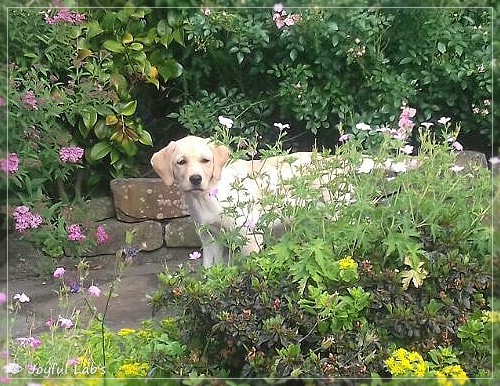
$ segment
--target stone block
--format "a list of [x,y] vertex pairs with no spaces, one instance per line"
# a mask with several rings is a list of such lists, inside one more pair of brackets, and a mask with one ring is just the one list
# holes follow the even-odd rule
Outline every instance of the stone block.
[[149,219],[154,220],[160,220],[172,218],[183,217],[188,214],[186,205],[181,195],[175,187],[167,187],[160,178],[124,178],[111,180],[110,186],[112,190],[117,219],[127,222],[135,222]]
[[484,153],[476,151],[464,150],[457,154],[456,159],[456,163],[457,165],[465,167],[467,171],[472,171],[478,167],[482,167],[487,168],[488,166],[486,156]]
[[190,247],[197,248],[201,247],[201,241],[200,239],[193,221],[190,217],[185,217],[168,220],[170,221],[165,225],[165,232],[164,237],[166,247]]
[[119,221],[115,219],[110,219],[97,223],[97,225],[102,225],[111,239],[107,243],[97,245],[94,250],[90,251],[87,255],[115,254],[118,249],[126,247],[125,240],[126,231],[135,231],[132,244],[144,251],[152,251],[161,248],[163,245],[163,227],[161,223],[152,220],[148,220],[136,223],[128,223]]
[[85,203],[76,204],[64,209],[62,213],[63,217],[70,223],[82,223],[88,220],[95,221],[100,221],[115,217],[115,210],[113,198],[104,196],[90,199],[84,202]]

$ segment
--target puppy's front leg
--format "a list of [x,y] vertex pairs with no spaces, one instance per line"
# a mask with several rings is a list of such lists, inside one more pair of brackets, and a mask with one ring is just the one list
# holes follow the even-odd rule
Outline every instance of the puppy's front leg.
[[217,243],[216,239],[213,236],[208,230],[200,232],[200,238],[202,243],[203,257],[203,266],[206,268],[213,266],[215,264],[219,264],[224,262],[224,247]]

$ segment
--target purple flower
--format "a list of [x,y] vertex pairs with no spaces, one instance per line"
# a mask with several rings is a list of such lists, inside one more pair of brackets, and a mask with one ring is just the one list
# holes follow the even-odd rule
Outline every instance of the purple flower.
[[256,225],[255,221],[249,219],[245,222],[244,226],[248,229],[247,230],[251,232],[256,229]]
[[79,361],[77,358],[70,358],[66,361],[66,365],[69,366],[74,366],[78,365]]
[[79,224],[73,224],[68,227],[67,236],[69,241],[78,241],[85,240],[86,236],[82,233],[82,231]]
[[0,292],[0,304],[6,303],[7,301],[7,296],[4,292]]
[[19,158],[17,154],[15,153],[10,153],[7,159],[0,159],[0,169],[6,174],[12,174],[16,173],[19,169]]
[[73,326],[73,322],[69,318],[65,318],[59,317],[58,322],[60,326],[65,328],[68,329],[72,327]]
[[80,285],[79,283],[75,281],[71,281],[69,284],[69,288],[71,293],[78,293],[80,290]]
[[99,244],[103,244],[107,243],[110,239],[110,237],[106,232],[105,228],[101,225],[100,225],[97,227],[96,234],[97,243]]
[[70,147],[62,147],[59,151],[59,157],[61,161],[66,162],[75,163],[79,161],[83,156],[85,150],[79,147],[72,146]]
[[28,110],[38,110],[38,102],[33,91],[29,90],[22,96],[21,97],[21,101],[25,106]]
[[37,348],[41,346],[42,345],[42,341],[38,338],[32,337],[20,337],[15,340],[23,347],[29,346],[32,348]]
[[338,140],[338,142],[342,142],[343,143],[349,140],[354,137],[352,134],[347,133],[342,135],[341,135]]
[[93,297],[98,297],[100,296],[102,291],[97,286],[93,285],[91,285],[87,290],[88,294]]
[[63,267],[59,267],[57,268],[56,268],[53,274],[53,277],[56,278],[60,278],[64,276],[65,270]]
[[45,20],[47,24],[52,25],[59,23],[79,24],[85,22],[85,15],[72,11],[66,8],[62,8],[58,10],[55,16],[51,18],[47,13],[45,16]]
[[217,198],[218,193],[218,189],[217,188],[213,188],[211,189],[210,189],[208,194],[209,196],[210,197]]
[[16,231],[21,232],[21,233],[29,229],[34,229],[38,227],[43,221],[42,217],[36,213],[31,213],[29,207],[22,205],[24,206],[19,206],[14,209],[12,215],[16,221],[15,227]]

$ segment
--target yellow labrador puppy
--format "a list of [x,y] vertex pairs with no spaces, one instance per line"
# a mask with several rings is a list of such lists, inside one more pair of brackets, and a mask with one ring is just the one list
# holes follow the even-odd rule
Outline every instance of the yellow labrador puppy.
[[[263,191],[278,190],[281,181],[289,179],[311,163],[311,153],[303,152],[282,156],[268,158],[264,160],[229,160],[230,152],[226,146],[213,144],[209,139],[192,136],[188,136],[179,140],[170,142],[167,146],[153,155],[151,161],[153,168],[162,179],[167,186],[176,185],[183,195],[199,232],[203,250],[203,266],[207,267],[224,262],[227,248],[216,239],[222,229],[238,229],[246,239],[246,245],[241,249],[244,256],[254,251],[258,251],[262,245],[262,237],[248,231],[250,226],[255,226],[262,211],[259,200]],[[236,209],[229,214],[223,210],[230,204]]]

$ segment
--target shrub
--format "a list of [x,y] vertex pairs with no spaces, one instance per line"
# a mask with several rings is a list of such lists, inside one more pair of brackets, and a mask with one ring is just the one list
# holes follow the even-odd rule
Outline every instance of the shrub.
[[[421,147],[419,156],[408,158],[401,150],[403,142],[386,133],[377,133],[381,137],[380,148],[369,171],[364,168],[361,139],[352,139],[337,149],[336,157],[312,167],[312,172],[294,179],[289,185],[301,205],[292,207],[275,196],[265,199],[268,209],[266,215],[288,221],[289,231],[278,240],[265,233],[266,245],[265,249],[232,267],[217,266],[205,271],[205,277],[194,277],[185,271],[160,274],[161,287],[151,301],[156,308],[176,306],[183,308],[179,321],[186,350],[198,359],[193,365],[199,373],[211,376],[280,377],[367,377],[374,373],[384,376],[410,374],[393,371],[387,360],[398,346],[421,354],[414,356],[429,362],[440,347],[451,349],[468,377],[483,376],[491,371],[489,333],[491,327],[482,320],[487,309],[491,278],[489,271],[490,237],[486,219],[490,209],[490,195],[488,171],[479,167],[466,169],[456,164],[456,152],[448,141],[438,145],[425,130],[421,130]],[[339,170],[341,164],[345,172],[323,186],[334,200],[319,206],[316,198],[325,194],[312,184],[321,170]],[[410,369],[420,376],[433,377],[429,365],[419,366]],[[264,216],[255,227],[255,232],[265,232],[272,219]],[[455,370],[448,368],[443,372],[450,374]]]

